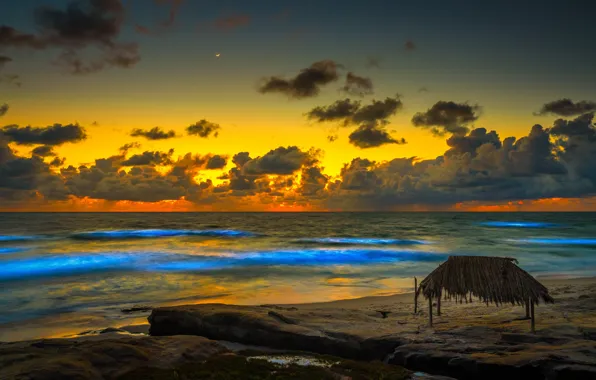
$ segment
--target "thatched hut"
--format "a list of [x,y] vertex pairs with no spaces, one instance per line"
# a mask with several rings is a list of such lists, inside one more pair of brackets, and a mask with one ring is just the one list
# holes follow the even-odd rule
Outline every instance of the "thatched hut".
[[440,315],[440,306],[441,296],[446,299],[467,300],[472,297],[479,299],[487,304],[493,303],[497,306],[508,303],[526,306],[526,317],[531,318],[531,330],[535,332],[534,306],[541,302],[550,303],[555,302],[549,294],[547,288],[518,266],[515,258],[472,256],[450,256],[447,261],[442,264],[427,276],[421,283],[416,291],[416,295],[423,294],[429,301],[429,322],[432,327],[432,303],[436,298],[437,302],[438,315]]

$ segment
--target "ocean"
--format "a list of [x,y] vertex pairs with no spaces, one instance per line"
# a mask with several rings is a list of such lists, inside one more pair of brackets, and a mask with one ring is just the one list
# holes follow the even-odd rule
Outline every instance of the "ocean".
[[151,306],[213,302],[243,304],[257,304],[317,302],[412,291],[415,277],[421,280],[450,255],[481,255],[515,257],[522,268],[537,277],[586,277],[596,275],[596,213],[0,213],[0,341],[6,341],[75,334],[85,330],[146,322],[146,314],[123,313],[122,309],[140,305]]

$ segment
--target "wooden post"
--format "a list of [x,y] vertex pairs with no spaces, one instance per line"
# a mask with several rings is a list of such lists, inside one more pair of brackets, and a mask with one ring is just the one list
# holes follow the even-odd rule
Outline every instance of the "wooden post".
[[432,297],[430,297],[428,298],[429,306],[429,326],[432,327],[433,325],[432,318],[433,314],[432,301]]
[[440,316],[441,316],[441,296],[442,296],[441,292],[440,292],[437,299],[437,315]]
[[534,333],[535,333],[535,319],[534,306],[534,302],[531,302],[530,306],[531,316],[531,332]]
[[530,317],[530,301],[531,300],[527,299],[525,304],[526,310],[526,318],[529,319]]
[[418,298],[418,292],[417,279],[415,276],[414,281],[415,279],[414,294],[414,314],[417,314]]

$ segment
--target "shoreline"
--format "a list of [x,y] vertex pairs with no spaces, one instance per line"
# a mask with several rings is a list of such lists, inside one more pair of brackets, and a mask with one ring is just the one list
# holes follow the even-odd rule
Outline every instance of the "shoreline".
[[[97,332],[107,329],[120,329],[125,331],[130,330],[136,333],[143,332],[148,332],[149,325],[147,319],[149,312],[134,314],[122,314],[123,319],[128,320],[123,323],[105,323],[106,320],[94,319],[92,314],[74,312],[68,314],[62,324],[56,326],[57,331],[65,330],[61,325],[88,320],[90,323],[79,329],[68,328],[69,332],[46,333],[52,329],[51,322],[47,327],[37,325],[38,319],[6,324],[4,328],[0,325],[0,329],[13,330],[39,331],[40,333],[34,337],[23,339],[0,340],[4,343],[10,343],[44,339],[61,339],[94,335],[92,334],[83,335],[84,332],[93,331]],[[302,303],[276,303],[266,304],[255,302],[238,304],[231,302],[208,302],[166,304],[153,307],[152,309],[163,307],[171,308],[193,305],[216,305],[258,307],[269,306],[287,308],[297,308],[303,310],[331,310],[335,309],[358,310],[370,310],[382,308],[389,309],[393,306],[408,307],[414,304],[413,291],[385,295],[375,295],[326,301]],[[557,302],[557,289],[569,287],[574,288],[585,286],[593,286],[596,290],[596,277],[557,278],[551,277],[540,280],[536,278],[547,287]],[[426,314],[427,308],[422,296],[418,301],[419,308]],[[499,308],[489,305],[490,314],[499,313]],[[574,289],[581,296],[582,290]],[[537,308],[539,314],[542,305]],[[566,295],[574,293],[563,293],[560,295]],[[13,333],[7,336],[18,335]],[[449,305],[448,301],[443,305]]]

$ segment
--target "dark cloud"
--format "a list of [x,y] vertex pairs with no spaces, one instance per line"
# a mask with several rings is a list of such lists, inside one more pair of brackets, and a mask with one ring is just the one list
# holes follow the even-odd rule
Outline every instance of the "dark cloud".
[[251,21],[251,17],[246,14],[235,14],[237,15],[232,15],[224,17],[218,18],[220,19],[215,20],[214,25],[216,29],[223,31],[230,31],[249,25]]
[[154,166],[159,165],[168,165],[172,163],[171,157],[174,152],[174,149],[170,149],[168,152],[152,151],[146,151],[140,154],[136,154],[121,162],[121,166],[141,166],[150,165]]
[[35,156],[30,158],[20,157],[15,154],[8,145],[8,141],[3,139],[0,134],[0,197],[3,205],[7,206],[12,202],[26,202],[37,199],[40,195],[48,200],[62,200],[67,198],[68,192],[63,183],[60,177],[52,172],[42,158]]
[[[80,74],[98,71],[108,67],[133,67],[140,59],[137,43],[123,43],[118,41],[124,19],[124,8],[120,0],[90,0],[86,1],[71,1],[64,10],[51,7],[43,7],[36,10],[34,16],[34,21],[38,31],[37,34],[24,33],[5,25],[0,26],[0,49],[7,48],[26,48],[38,50],[50,48],[56,48],[62,50],[56,62],[65,65],[71,73]],[[82,57],[87,48],[95,48],[99,53],[99,57],[87,61]]]
[[445,156],[463,155],[467,153],[473,156],[475,156],[477,149],[481,146],[487,143],[491,143],[497,148],[501,148],[501,142],[498,134],[494,131],[489,132],[484,128],[478,128],[473,130],[467,135],[452,135],[447,141],[447,145],[451,148],[445,152]]
[[556,119],[553,126],[550,130],[550,134],[557,137],[561,136],[571,138],[577,137],[578,138],[584,138],[592,141],[596,141],[596,130],[593,125],[594,113],[586,113],[573,120]]
[[344,126],[365,124],[380,124],[384,125],[388,124],[388,118],[396,114],[403,106],[402,101],[397,97],[388,97],[383,101],[372,100],[370,104],[362,106],[361,102],[348,99],[339,100],[328,106],[320,106],[314,108],[306,114],[308,118],[317,122],[323,122],[342,121]]
[[328,134],[327,139],[329,142],[333,142],[337,140],[340,137],[337,135],[329,135]]
[[422,93],[423,92],[429,92],[429,89],[428,88],[423,86],[424,87],[420,87],[418,91],[418,92]]
[[575,116],[587,113],[596,111],[596,102],[589,101],[585,101],[573,102],[571,99],[565,98],[558,100],[554,101],[544,104],[540,110],[536,115],[541,115],[552,114],[565,117]]
[[417,47],[415,43],[413,41],[409,40],[405,42],[404,46],[404,50],[409,51],[413,51],[417,49]]
[[4,116],[8,111],[9,109],[9,105],[5,103],[0,105],[0,117]]
[[32,155],[42,157],[56,156],[55,152],[53,150],[53,146],[43,145],[38,147],[37,147],[32,150]]
[[281,93],[286,95],[291,98],[299,99],[313,97],[317,96],[320,92],[321,87],[339,79],[338,70],[343,66],[331,60],[325,60],[313,63],[310,67],[302,70],[298,75],[293,78],[287,79],[275,76],[263,79],[263,83],[259,87],[258,91],[263,94],[268,93]]
[[309,197],[320,196],[324,195],[324,191],[325,187],[329,180],[329,177],[322,172],[322,168],[315,166],[310,166],[302,169],[300,186],[298,190],[301,195]]
[[405,139],[395,140],[382,126],[368,125],[362,125],[349,135],[349,142],[360,149],[378,147],[387,144],[406,144]]
[[360,109],[361,105],[360,101],[353,101],[348,98],[342,100],[338,100],[330,105],[328,106],[318,106],[314,108],[306,114],[307,118],[319,122],[343,121],[345,125],[350,125],[352,116]]
[[432,133],[436,135],[441,136],[447,133],[458,134],[464,134],[469,130],[467,125],[477,120],[479,116],[480,107],[476,105],[470,105],[466,103],[456,103],[452,101],[439,101],[425,112],[420,112],[415,114],[412,119],[413,126],[421,127],[431,129]]
[[250,156],[249,152],[239,152],[233,156],[232,162],[238,167],[236,168],[242,168],[246,163],[252,159]]
[[177,136],[174,130],[165,131],[159,127],[155,127],[149,130],[135,129],[131,131],[130,137],[143,137],[150,140],[161,140],[173,138],[177,137]]
[[372,81],[370,78],[364,77],[359,76],[349,71],[346,76],[346,80],[345,85],[340,89],[349,94],[362,97],[373,94],[374,90]]
[[370,69],[371,68],[381,68],[381,64],[382,60],[379,58],[372,57],[368,57],[366,63],[365,62],[365,67]]
[[214,137],[218,137],[221,126],[218,124],[210,122],[204,119],[203,119],[193,124],[186,128],[188,135],[193,135],[198,136],[203,138],[207,138],[212,135]]
[[119,148],[119,150],[122,154],[126,154],[129,150],[141,148],[141,144],[137,142],[131,142],[133,143],[129,143],[125,144]]
[[0,74],[0,83],[5,83],[9,85],[13,85],[17,87],[21,87],[22,83],[20,79],[20,76],[16,74]]
[[207,169],[223,169],[227,164],[227,157],[219,155],[214,155],[208,159],[207,163],[205,167]]
[[14,125],[5,126],[0,131],[8,140],[21,145],[32,145],[37,144],[50,145],[54,146],[66,143],[75,143],[86,139],[87,135],[85,129],[77,124],[67,124],[69,125],[54,124],[53,126],[43,127],[30,127],[32,126],[21,127]]
[[0,56],[0,70],[8,63],[12,61],[13,61],[12,58],[5,56]]
[[304,166],[309,166],[318,163],[317,152],[313,151],[306,152],[295,146],[281,147],[270,151],[263,156],[252,159],[242,166],[242,173],[252,175],[274,174],[281,175],[286,175],[294,173]]
[[134,28],[137,33],[147,35],[154,34],[158,34],[166,31],[170,29],[174,26],[180,8],[185,1],[186,0],[154,0],[154,3],[159,6],[164,5],[169,7],[167,19],[163,20],[156,25],[151,27],[144,26],[139,24],[135,24]]
[[384,101],[372,100],[370,104],[362,106],[361,102],[355,101],[348,99],[339,100],[328,106],[320,106],[314,108],[306,114],[308,118],[317,122],[339,122],[344,126],[351,126],[355,125],[360,126],[349,135],[350,143],[360,148],[370,148],[380,146],[386,144],[406,144],[404,139],[395,139],[385,130],[385,126],[389,124],[389,118],[397,113],[404,106],[398,95],[396,97],[387,97]]

